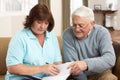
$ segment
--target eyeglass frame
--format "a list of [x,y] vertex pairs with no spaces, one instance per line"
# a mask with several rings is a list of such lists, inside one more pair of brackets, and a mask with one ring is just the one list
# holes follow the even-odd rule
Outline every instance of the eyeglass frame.
[[87,27],[89,27],[87,26],[91,23],[89,22],[88,24],[81,26],[81,24],[75,24],[72,25],[72,29],[73,27],[74,29],[78,27],[75,27],[78,25],[79,30],[80,29],[85,29]]

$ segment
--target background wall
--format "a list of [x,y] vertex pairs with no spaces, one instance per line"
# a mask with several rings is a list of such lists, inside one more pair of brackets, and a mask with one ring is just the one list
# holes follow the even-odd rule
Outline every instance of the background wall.
[[23,24],[22,26],[25,16],[26,15],[20,15],[18,16],[0,16],[0,37],[10,37],[14,35],[17,31],[23,28]]
[[55,21],[55,25],[53,31],[55,34],[59,36],[62,35],[62,0],[51,0],[51,5],[50,3],[52,14],[53,12],[53,16]]
[[[16,32],[22,29],[23,29],[24,25],[23,27],[23,23],[25,19],[26,15],[24,15],[20,14],[22,15],[17,15],[13,16],[12,14],[12,16],[8,15],[9,16],[5,15],[0,15],[0,37],[9,37],[13,36]],[[53,15],[53,16],[55,20],[55,26],[53,30],[53,32],[57,35],[61,35],[62,33],[61,34],[62,30],[61,32],[62,28],[62,0],[51,0],[50,4],[51,2],[51,8]]]
[[[119,3],[120,5],[120,0],[116,0],[115,1],[117,1],[117,5],[115,6],[117,10],[115,13],[107,14],[106,13],[106,17],[105,21],[106,19],[106,25],[105,23],[106,27],[113,27],[114,30],[120,30],[120,21],[119,23],[120,15],[120,7]],[[93,9],[94,9],[94,5],[98,4],[96,5],[100,4],[101,5],[101,9],[104,10],[108,9],[109,10],[107,6],[108,2],[107,4],[106,1],[110,1],[114,1],[115,0],[109,0],[103,1],[105,0],[88,0],[88,7],[92,8]],[[95,14],[95,20],[97,24],[103,25],[103,21],[104,17],[102,13],[100,14]]]

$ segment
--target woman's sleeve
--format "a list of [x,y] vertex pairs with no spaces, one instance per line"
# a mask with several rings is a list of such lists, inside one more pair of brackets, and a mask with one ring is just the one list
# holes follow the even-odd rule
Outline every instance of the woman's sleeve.
[[9,44],[7,54],[6,61],[6,65],[9,66],[18,64],[22,64],[23,62],[24,53],[24,49],[22,41],[19,37],[20,36],[16,36],[12,38]]

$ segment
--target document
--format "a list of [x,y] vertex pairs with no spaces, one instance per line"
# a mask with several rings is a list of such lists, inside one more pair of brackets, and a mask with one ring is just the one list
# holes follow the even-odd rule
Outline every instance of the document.
[[65,80],[69,77],[70,73],[70,69],[68,69],[68,66],[73,62],[68,62],[63,64],[57,65],[57,67],[60,71],[61,72],[57,75],[53,76],[49,76],[41,78],[35,77],[37,76],[24,75],[24,77],[26,77],[30,78],[34,80]]
[[56,67],[60,70],[60,73],[58,75],[54,76],[50,76],[42,78],[42,80],[65,80],[69,77],[70,73],[70,69],[68,69],[68,66],[73,62],[66,62],[68,63],[61,64]]

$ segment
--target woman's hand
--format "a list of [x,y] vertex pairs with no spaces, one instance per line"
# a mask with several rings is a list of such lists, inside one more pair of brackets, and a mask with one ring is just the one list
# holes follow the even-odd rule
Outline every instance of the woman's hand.
[[59,72],[59,71],[56,66],[55,64],[46,64],[48,65],[44,65],[44,73],[49,74],[53,76],[58,74]]

